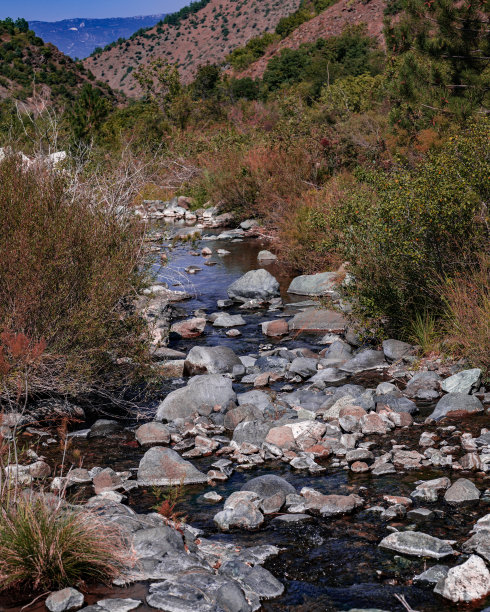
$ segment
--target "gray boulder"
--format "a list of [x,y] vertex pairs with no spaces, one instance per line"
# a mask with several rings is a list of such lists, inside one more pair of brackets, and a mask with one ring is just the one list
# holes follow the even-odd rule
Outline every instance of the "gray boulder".
[[484,407],[477,397],[463,393],[449,393],[441,398],[436,405],[435,409],[430,416],[430,419],[439,420],[452,413],[465,413],[470,414],[484,412]]
[[426,372],[419,372],[413,376],[411,380],[407,384],[405,390],[405,394],[409,397],[416,399],[426,400],[428,401],[436,399],[440,396],[439,387],[441,377],[435,372],[430,371]]
[[336,278],[338,276],[336,272],[326,272],[316,274],[299,276],[293,279],[288,289],[288,293],[307,296],[338,295]]
[[157,486],[185,484],[207,483],[207,476],[199,471],[194,465],[184,459],[175,451],[171,449],[162,447],[153,447],[147,451],[141,460],[138,469],[137,479],[140,486]]
[[481,378],[481,370],[477,368],[473,369],[465,370],[451,376],[442,381],[441,388],[448,393],[456,393],[469,394],[473,389],[478,388]]
[[292,374],[297,374],[303,378],[307,378],[311,376],[317,372],[318,360],[314,358],[296,357],[292,362],[288,371]]
[[381,351],[377,351],[370,349],[365,349],[360,352],[354,357],[342,365],[341,365],[339,369],[350,373],[356,373],[368,370],[377,369],[388,367],[388,365],[384,357],[384,353]]
[[263,500],[280,492],[284,494],[284,498],[289,494],[295,494],[296,492],[295,488],[283,478],[280,477],[273,474],[267,474],[252,479],[243,485],[241,489],[243,491],[251,491],[257,494],[261,500]]
[[215,515],[214,521],[222,531],[228,531],[232,528],[239,528],[251,530],[255,529],[263,523],[264,517],[258,508],[259,502],[259,497],[256,493],[249,491],[240,491],[232,494],[228,497],[224,504],[224,509]]
[[129,612],[137,608],[141,605],[141,601],[128,598],[124,599],[120,598],[116,598],[112,599],[107,599],[101,600],[97,602],[97,606],[100,606],[104,612]]
[[406,531],[392,533],[387,536],[380,542],[379,546],[383,548],[407,555],[422,557],[429,557],[439,559],[454,554],[454,550],[447,542],[421,532]]
[[408,343],[393,339],[389,339],[382,342],[383,351],[387,360],[391,362],[400,361],[403,357],[413,353],[414,347]]
[[230,298],[240,302],[246,302],[253,299],[257,299],[267,301],[275,297],[279,296],[279,282],[267,270],[263,269],[249,271],[229,286],[227,292]]
[[241,361],[231,348],[224,346],[216,346],[212,347],[204,346],[195,346],[189,351],[184,364],[184,374],[192,376],[198,374],[217,374],[232,373],[234,366],[241,365]]
[[218,374],[208,374],[194,377],[190,379],[187,386],[171,392],[158,407],[155,420],[160,421],[164,420],[172,421],[178,418],[186,418],[196,413],[203,415],[209,415],[213,410],[215,405],[225,406],[230,402],[236,400],[236,395],[233,389],[231,380]]
[[464,478],[460,478],[453,483],[445,493],[444,498],[447,503],[451,505],[464,505],[471,504],[478,501],[480,497],[480,492],[476,486],[469,480]]
[[484,561],[476,555],[471,555],[465,563],[449,569],[447,576],[440,581],[433,591],[456,603],[461,602],[469,602],[482,599],[490,592],[490,573],[487,568]]
[[51,612],[67,612],[73,610],[77,610],[82,607],[84,600],[83,594],[73,588],[69,587],[58,591],[54,592],[49,595],[45,602],[46,608]]
[[[246,322],[241,315],[232,315],[228,313],[220,313],[215,319],[213,323],[213,327],[221,327],[228,328],[242,326],[246,324]],[[218,348],[223,348],[221,347],[215,347]]]
[[260,447],[265,440],[269,431],[273,426],[273,422],[267,422],[256,420],[252,421],[241,421],[236,427],[233,434],[233,441],[239,444],[247,442],[256,446]]
[[170,431],[166,426],[158,422],[151,422],[142,425],[136,430],[135,435],[137,441],[141,446],[149,445],[168,444],[170,441]]

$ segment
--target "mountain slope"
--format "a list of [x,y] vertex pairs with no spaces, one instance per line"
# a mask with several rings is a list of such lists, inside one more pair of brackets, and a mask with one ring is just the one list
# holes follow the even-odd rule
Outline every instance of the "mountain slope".
[[339,0],[335,4],[328,8],[317,16],[299,26],[286,38],[273,45],[266,51],[265,55],[252,64],[246,70],[234,75],[240,77],[250,77],[254,79],[262,77],[271,58],[279,54],[284,48],[298,49],[302,43],[312,43],[319,39],[339,35],[347,25],[366,24],[368,34],[377,39],[381,46],[385,43],[382,35],[383,27],[384,10],[388,0]]
[[104,84],[95,83],[95,78],[81,63],[77,63],[50,44],[45,44],[28,26],[23,19],[17,26],[10,20],[0,21],[0,101],[7,98],[13,98],[23,101],[33,109],[36,105],[34,99],[36,94],[56,106],[64,105],[68,102],[75,100],[82,86],[86,83],[91,83],[107,97],[115,100],[113,92]]
[[157,15],[140,16],[125,18],[89,19],[78,18],[62,20],[55,22],[33,21],[29,23],[32,30],[40,37],[56,46],[64,53],[73,58],[86,58],[98,47],[103,47],[121,38],[128,38],[140,29],[154,26],[158,21],[164,18],[165,14]]
[[122,90],[128,95],[134,96],[139,94],[138,87],[130,73],[141,63],[148,63],[153,57],[162,57],[170,63],[178,64],[183,80],[188,82],[199,65],[220,62],[235,48],[243,45],[249,40],[265,31],[272,31],[282,17],[287,16],[298,8],[301,0],[208,0],[200,3],[202,8],[173,23],[158,25],[143,34],[116,46],[84,61],[85,67],[93,72],[97,78],[106,82],[113,88]]

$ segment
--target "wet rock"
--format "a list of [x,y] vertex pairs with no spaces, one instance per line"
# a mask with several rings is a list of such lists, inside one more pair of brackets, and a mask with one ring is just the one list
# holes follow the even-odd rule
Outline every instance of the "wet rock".
[[444,498],[447,503],[451,505],[462,505],[471,504],[478,501],[480,497],[480,492],[474,484],[468,479],[461,478],[455,481],[450,488],[445,492]]
[[236,395],[232,387],[232,381],[218,374],[211,374],[207,375],[196,376],[190,379],[186,387],[181,388],[171,392],[167,396],[159,406],[155,418],[158,421],[166,420],[172,421],[178,418],[186,418],[196,413],[206,415],[210,414],[217,405],[224,407],[236,399]]
[[310,296],[334,295],[338,297],[337,286],[337,280],[338,274],[335,272],[326,272],[316,274],[299,276],[293,279],[287,291],[292,294]]
[[308,308],[303,311],[296,314],[289,322],[289,331],[312,333],[341,333],[347,327],[348,321],[343,315],[335,311],[323,309]]
[[170,440],[170,431],[166,426],[158,422],[151,422],[142,425],[136,430],[135,435],[136,439],[141,446],[165,444],[169,444]]
[[393,456],[393,462],[395,465],[397,467],[405,469],[416,469],[421,467],[421,461],[425,458],[421,454],[416,451],[396,450]]
[[387,536],[380,542],[379,546],[383,548],[407,555],[422,557],[429,557],[439,559],[454,554],[454,550],[447,542],[421,532],[406,531],[392,533]]
[[51,612],[67,612],[71,610],[77,610],[82,607],[84,600],[83,594],[73,588],[70,587],[51,593],[45,601],[46,608]]
[[411,520],[413,520],[416,522],[424,522],[430,520],[434,517],[434,512],[426,508],[418,508],[411,510],[407,513],[407,517]]
[[299,448],[303,450],[317,443],[321,438],[326,428],[324,424],[314,421],[307,420],[294,423],[290,423],[280,426],[271,428],[268,433],[265,440],[267,443],[272,444],[283,450],[295,448]]
[[480,457],[477,453],[468,453],[460,458],[459,462],[464,470],[470,470],[485,471],[485,465]]
[[349,513],[355,509],[363,505],[364,501],[358,496],[353,494],[349,495],[325,495],[311,488],[304,487],[301,491],[301,494],[305,500],[305,508],[311,511],[319,511],[321,515],[326,517]]
[[241,491],[251,491],[257,494],[261,500],[263,500],[280,492],[284,494],[284,500],[287,495],[296,493],[295,488],[283,478],[280,477],[273,474],[267,474],[252,479],[242,486]]
[[378,464],[373,465],[371,472],[372,474],[376,476],[380,476],[389,474],[397,472],[393,464],[389,462],[384,462]]
[[458,566],[449,569],[447,576],[439,581],[433,591],[454,602],[468,602],[481,599],[487,595],[490,591],[490,573],[487,568],[484,561],[479,557],[475,555],[471,555],[469,559],[464,563]]
[[409,427],[413,425],[413,418],[409,413],[405,412],[389,412],[387,416],[390,421],[397,427]]
[[246,231],[251,229],[260,225],[258,221],[254,219],[248,219],[246,220],[241,222],[240,224],[240,228]]
[[141,605],[141,601],[128,598],[127,599],[117,598],[112,599],[105,599],[97,602],[97,605],[101,608],[103,612],[129,612],[137,608]]
[[345,363],[339,368],[342,370],[351,373],[351,374],[374,369],[379,369],[389,367],[384,357],[384,353],[381,351],[377,351],[370,349],[365,349],[356,355],[356,356]]
[[464,543],[462,548],[463,552],[468,553],[475,553],[482,557],[490,564],[490,530],[482,529],[476,532],[471,538]]
[[311,376],[316,373],[318,364],[318,360],[313,358],[297,357],[292,362],[288,371],[292,374],[297,374],[303,378],[307,378]]
[[376,409],[378,410],[387,407],[391,410],[397,413],[401,413],[414,414],[418,412],[418,408],[416,404],[411,400],[405,397],[397,397],[393,395],[389,394],[388,395],[376,396]]
[[465,416],[482,412],[484,411],[483,405],[477,397],[461,393],[449,393],[440,399],[429,418],[437,421],[447,416],[452,414],[455,416]]
[[206,324],[206,320],[201,317],[196,317],[187,320],[174,323],[171,327],[170,331],[179,335],[184,338],[188,339],[200,337],[204,331]]
[[234,493],[228,497],[224,504],[224,510],[216,514],[213,520],[221,530],[228,531],[232,528],[239,528],[251,530],[258,528],[264,522],[264,517],[258,508],[260,501],[260,496],[251,491],[240,491]]
[[244,421],[238,424],[235,429],[233,435],[233,439],[237,444],[241,444],[243,442],[250,442],[250,443],[260,447],[265,440],[269,431],[273,425],[269,422],[256,420],[252,421]]
[[451,486],[451,481],[446,476],[441,478],[435,479],[423,482],[417,485],[416,489],[410,494],[412,498],[428,502],[436,502],[440,494]]
[[278,524],[276,523],[285,524],[293,524],[312,520],[312,517],[309,515],[301,513],[297,513],[295,514],[288,514],[279,516],[274,518],[272,522]]
[[260,262],[271,262],[277,260],[277,256],[274,254],[267,250],[261,250],[258,254],[256,259]]
[[375,413],[369,413],[360,419],[361,432],[366,435],[373,434],[378,434],[382,435],[387,433],[388,429],[387,425],[379,415]]
[[352,350],[349,344],[341,340],[336,340],[330,344],[329,348],[324,352],[321,363],[324,367],[329,366],[338,366],[343,364],[352,358]]
[[405,394],[411,398],[430,401],[438,398],[440,395],[439,387],[441,378],[436,372],[428,371],[430,372],[420,372],[414,375],[405,388]]
[[195,346],[189,352],[185,360],[184,369],[186,375],[193,375],[206,373],[211,374],[216,374],[231,373],[234,366],[241,364],[241,361],[231,348],[224,346],[206,347],[208,346]]
[[425,571],[418,575],[414,577],[414,582],[419,582],[431,585],[435,585],[442,579],[446,578],[449,568],[446,566],[437,564]]
[[246,322],[241,315],[231,315],[227,313],[220,313],[215,319],[213,323],[213,327],[218,327],[231,328],[245,325]]
[[283,319],[278,319],[278,320],[263,322],[262,325],[262,333],[267,336],[272,337],[278,337],[287,335],[289,332],[289,327],[287,321]]
[[252,299],[258,299],[266,301],[279,295],[279,283],[267,270],[263,269],[249,271],[243,276],[238,279],[228,287],[227,293],[230,298],[240,302],[246,302]]
[[110,468],[105,468],[96,474],[93,478],[93,484],[95,489],[95,493],[99,494],[105,491],[114,491],[122,487],[123,483],[122,479],[115,471]]
[[477,368],[474,369],[464,370],[442,381],[441,388],[448,393],[456,393],[469,394],[474,389],[478,389],[481,378],[481,370]]
[[193,465],[184,459],[175,451],[169,448],[157,447],[153,447],[147,451],[141,460],[138,469],[137,479],[140,486],[154,486],[185,484],[206,483],[208,479],[206,475],[201,472]]
[[122,429],[122,425],[118,421],[107,419],[98,419],[92,426],[90,430],[89,436],[90,438],[97,437],[107,437],[112,435],[118,432]]
[[387,360],[391,362],[400,361],[404,357],[413,353],[414,347],[407,343],[394,339],[390,339],[383,341],[382,345],[384,354]]
[[255,595],[255,598],[264,598],[269,599],[277,597],[283,593],[284,587],[272,574],[259,565],[251,566],[243,562],[237,560],[227,562],[220,568],[219,572],[232,578],[238,582],[249,599]]

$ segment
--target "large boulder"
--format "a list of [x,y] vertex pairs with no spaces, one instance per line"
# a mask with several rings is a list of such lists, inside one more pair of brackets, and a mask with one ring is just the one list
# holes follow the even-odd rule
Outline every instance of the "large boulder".
[[264,474],[266,475],[259,476],[250,480],[242,486],[241,491],[251,491],[257,494],[261,500],[273,496],[279,492],[284,493],[285,496],[289,494],[295,494],[296,492],[295,488],[288,482],[285,479],[273,474]]
[[387,360],[391,362],[400,361],[404,357],[412,353],[413,353],[414,347],[408,343],[404,342],[394,339],[388,339],[382,342],[383,351]]
[[430,417],[431,419],[438,420],[452,414],[455,416],[465,416],[471,414],[483,412],[485,408],[477,397],[463,393],[449,393],[440,399]]
[[490,592],[490,573],[487,568],[484,561],[476,555],[471,555],[465,563],[449,569],[447,576],[438,583],[433,591],[454,602],[469,602],[482,599]]
[[308,296],[337,295],[337,284],[336,280],[338,275],[336,272],[324,272],[316,274],[299,276],[293,279],[288,289],[288,293]]
[[171,327],[170,331],[179,335],[184,338],[189,339],[196,338],[202,335],[206,326],[206,319],[201,317],[197,317],[174,323]]
[[289,322],[289,330],[292,331],[310,333],[342,333],[347,326],[348,321],[341,313],[332,310],[312,308],[308,308],[303,311],[296,314]]
[[185,460],[175,451],[171,449],[162,447],[153,447],[148,450],[141,460],[138,469],[137,479],[140,486],[162,486],[184,484],[207,483],[207,476],[199,471],[193,464]]
[[67,612],[81,608],[84,602],[84,598],[83,594],[73,588],[70,587],[54,592],[49,595],[45,602],[46,608],[51,612]]
[[190,379],[187,386],[171,392],[158,407],[155,420],[160,421],[164,420],[171,421],[180,418],[187,418],[196,413],[204,415],[209,415],[216,405],[225,406],[230,402],[236,400],[236,395],[233,389],[231,380],[218,374],[208,374],[194,377]]
[[235,365],[241,365],[241,361],[231,348],[224,346],[216,346],[212,347],[204,346],[195,346],[189,351],[184,364],[184,373],[187,375],[192,375],[208,373],[209,374],[218,374],[231,373]]
[[417,372],[408,383],[405,390],[405,394],[409,397],[417,399],[430,401],[436,399],[440,396],[439,387],[441,378],[436,372],[430,371]]
[[445,493],[444,498],[447,503],[455,506],[472,504],[478,501],[480,497],[480,492],[476,486],[470,480],[463,478],[459,478],[449,487]]
[[136,439],[140,445],[144,446],[155,445],[162,445],[170,443],[170,431],[166,426],[158,422],[150,422],[142,425],[136,430],[135,435]]
[[388,367],[385,357],[383,352],[370,349],[365,349],[360,352],[354,357],[339,367],[341,370],[351,373],[356,373],[368,370],[376,369],[380,369]]
[[239,445],[245,442],[247,442],[256,446],[260,447],[265,440],[268,433],[272,426],[273,426],[271,422],[265,422],[261,420],[251,420],[249,421],[241,421],[236,427],[233,434],[233,441]]
[[224,510],[216,514],[214,518],[215,522],[221,530],[227,531],[233,528],[239,528],[251,530],[260,526],[264,522],[264,517],[258,508],[260,500],[259,496],[254,492],[242,490],[231,494],[224,503]]
[[257,270],[251,270],[231,284],[228,288],[227,293],[230,298],[240,302],[246,302],[250,300],[255,299],[266,301],[278,296],[280,287],[278,281],[266,270],[262,268]]

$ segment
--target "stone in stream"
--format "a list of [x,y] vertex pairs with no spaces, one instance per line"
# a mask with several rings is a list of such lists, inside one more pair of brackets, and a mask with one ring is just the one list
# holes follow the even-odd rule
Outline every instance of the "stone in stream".
[[285,499],[287,495],[296,493],[295,488],[283,478],[272,474],[266,474],[250,480],[242,486],[241,491],[251,491],[257,494],[261,500],[263,500],[276,494],[279,492],[283,494]]
[[222,531],[228,531],[232,528],[239,528],[251,530],[255,529],[263,523],[264,517],[258,508],[258,506],[261,500],[259,495],[251,491],[238,491],[230,495],[225,502],[223,510],[215,515],[214,521]]
[[228,288],[227,293],[230,298],[240,302],[247,302],[248,300],[257,299],[267,301],[275,297],[279,296],[279,282],[266,270],[262,268],[257,270],[251,270],[231,284]]
[[278,337],[286,335],[289,333],[289,327],[287,321],[283,319],[279,319],[277,320],[264,322],[261,324],[262,332],[265,335],[271,337]]
[[436,585],[438,582],[446,577],[449,570],[447,566],[437,564],[428,569],[420,574],[414,577],[414,582],[418,582],[425,583],[431,585]]
[[256,259],[260,262],[270,262],[275,261],[277,260],[277,256],[269,251],[267,250],[261,250],[258,254]]
[[460,417],[483,412],[484,408],[482,404],[478,398],[472,395],[468,395],[464,393],[449,393],[441,398],[429,418],[437,421],[447,416],[458,416]]
[[291,363],[289,368],[289,372],[294,375],[295,374],[299,375],[302,378],[307,378],[313,375],[317,372],[318,360],[313,358],[297,357]]
[[490,573],[487,568],[484,561],[476,555],[471,555],[465,563],[449,569],[446,577],[441,579],[435,587],[434,592],[456,603],[461,602],[469,602],[481,599],[490,593]]
[[207,483],[207,476],[201,472],[192,464],[184,459],[175,451],[171,449],[162,447],[153,447],[147,451],[141,460],[138,468],[137,481],[140,486],[157,486],[187,484]]
[[441,378],[436,372],[428,371],[430,372],[417,372],[407,384],[405,390],[405,395],[411,398],[429,401],[436,399],[441,395],[439,389]]
[[83,594],[73,588],[70,587],[54,592],[49,595],[45,602],[46,608],[51,612],[68,612],[72,610],[77,610],[81,608],[84,602],[84,598]]
[[450,544],[442,540],[421,532],[406,531],[392,533],[387,536],[380,542],[379,546],[386,549],[410,556],[427,557],[438,559],[455,554]]
[[171,421],[180,418],[186,418],[196,413],[204,415],[209,415],[217,405],[224,407],[236,399],[236,395],[233,389],[231,380],[218,374],[210,374],[192,377],[186,386],[171,392],[167,396],[159,406],[155,418],[156,422],[164,420]]
[[213,322],[213,327],[222,327],[229,328],[233,327],[242,326],[246,324],[246,322],[241,315],[231,315],[227,313],[220,313]]
[[336,311],[323,309],[312,308],[308,308],[303,311],[296,314],[289,322],[289,331],[303,332],[308,333],[342,333],[348,324],[347,319],[340,313]]
[[200,317],[197,317],[175,323],[171,327],[170,331],[179,335],[184,338],[189,339],[196,338],[202,335],[206,326],[206,319]]
[[338,273],[334,272],[326,272],[316,274],[299,276],[293,279],[287,291],[292,294],[311,296],[334,295],[338,298],[337,286],[338,288]]
[[463,552],[468,553],[472,552],[477,554],[485,559],[490,564],[490,530],[483,529],[478,531],[468,540],[464,543],[462,548]]
[[89,434],[89,438],[98,437],[107,437],[113,434],[118,432],[122,429],[122,425],[118,421],[107,419],[98,419],[92,426]]
[[362,506],[365,502],[359,496],[354,494],[346,495],[325,495],[314,489],[304,487],[301,491],[301,495],[305,500],[305,509],[312,511],[317,511],[323,516],[329,517],[349,513],[355,509]]
[[103,612],[129,612],[136,609],[141,605],[141,601],[128,598],[127,599],[117,598],[112,599],[106,599],[98,601],[97,604],[101,608]]
[[477,368],[465,370],[451,376],[443,380],[440,387],[447,393],[458,393],[469,394],[474,389],[478,388],[481,378],[481,370]]
[[336,340],[330,344],[329,348],[324,353],[321,362],[324,367],[329,366],[338,366],[342,365],[352,358],[352,350],[349,344],[341,340]]
[[170,431],[166,426],[158,422],[150,422],[140,426],[136,431],[135,434],[136,439],[141,446],[166,444],[169,444],[170,440]]
[[428,502],[436,502],[440,494],[451,486],[451,482],[449,478],[444,477],[423,482],[417,485],[416,489],[409,495],[413,498]]
[[263,413],[267,410],[273,410],[274,408],[270,396],[266,393],[262,391],[258,390],[253,390],[248,392],[237,394],[237,401],[239,406],[251,405],[252,406],[259,409]]
[[451,487],[445,492],[444,498],[447,503],[451,505],[461,505],[472,504],[478,501],[480,497],[480,492],[476,486],[469,480],[464,478],[460,478],[453,483]]
[[231,373],[235,365],[241,365],[241,361],[231,348],[224,346],[216,346],[212,347],[204,346],[194,346],[189,352],[186,358],[184,366],[184,371],[186,375],[206,374],[218,374]]
[[339,369],[348,372],[352,374],[369,370],[386,368],[388,365],[385,359],[383,351],[377,351],[370,349],[365,349],[360,352],[354,357],[341,365]]
[[249,421],[241,421],[236,427],[233,434],[233,441],[239,444],[244,442],[248,442],[256,446],[260,447],[265,440],[269,431],[274,424],[270,422],[265,422],[262,420],[253,420]]

